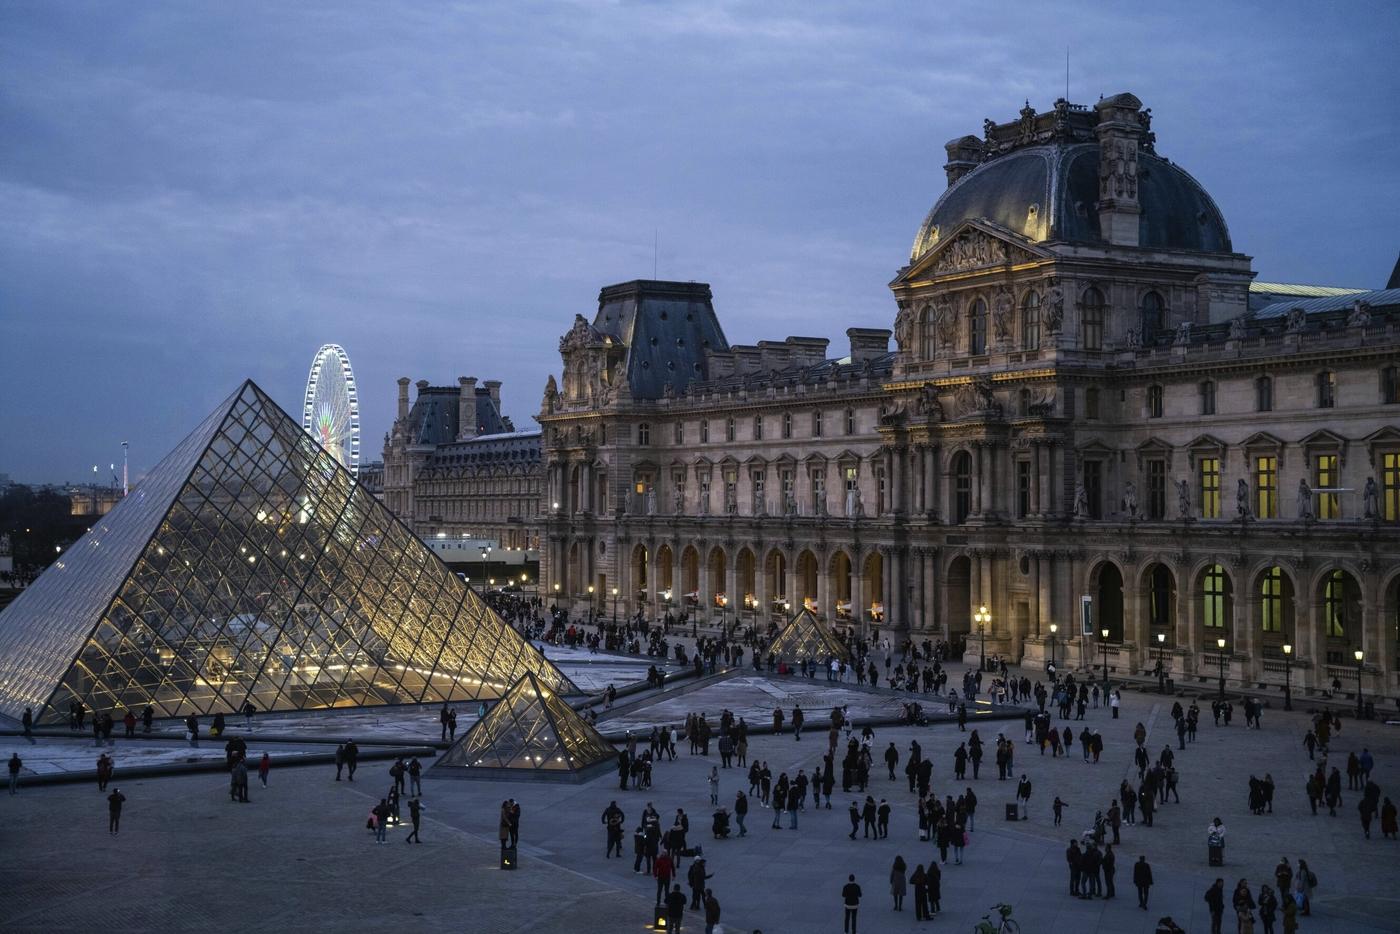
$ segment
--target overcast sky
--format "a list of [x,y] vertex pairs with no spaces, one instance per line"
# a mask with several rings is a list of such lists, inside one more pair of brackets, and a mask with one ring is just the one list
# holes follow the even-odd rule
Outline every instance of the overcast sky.
[[1043,111],[1064,91],[1066,45],[1074,102],[1130,89],[1152,108],[1159,152],[1190,170],[1222,207],[1237,249],[1253,256],[1260,279],[1382,287],[1400,248],[1400,74],[1395,55],[1400,3],[959,4],[638,2],[598,3],[88,3],[5,0],[0,15],[0,471],[23,481],[83,480],[116,459],[128,439],[135,474],[157,461],[244,377],[252,377],[297,417],[308,365],[322,342],[346,347],[359,380],[366,459],[377,459],[393,414],[397,376],[454,384],[459,374],[504,380],[505,407],[520,427],[532,426],[546,373],[558,370],[557,340],[577,312],[593,315],[599,286],[652,275],[655,232],[660,277],[708,281],[731,342],[816,334],[841,342],[848,326],[889,327],[895,310],[887,286],[944,182],[945,141],[1013,117],[1026,99]]

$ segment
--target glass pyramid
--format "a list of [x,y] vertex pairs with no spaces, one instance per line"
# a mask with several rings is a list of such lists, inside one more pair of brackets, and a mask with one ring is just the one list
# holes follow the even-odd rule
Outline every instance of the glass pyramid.
[[850,662],[850,653],[846,645],[831,632],[829,628],[810,611],[804,608],[775,637],[769,648],[769,652],[784,661],[793,662],[808,660],[824,661],[833,658]]
[[579,781],[615,763],[617,754],[612,745],[553,691],[532,673],[525,673],[506,694],[461,740],[443,754],[433,768],[439,774],[450,774],[456,769],[464,769],[462,777],[545,777]]
[[235,712],[250,700],[259,711],[418,703],[497,697],[527,672],[555,690],[576,691],[568,679],[529,645],[258,387],[248,380],[222,404],[124,499],[0,615],[0,714],[17,719],[30,706],[41,724],[66,721],[70,702],[80,701],[96,713],[141,712],[148,703],[163,717]]

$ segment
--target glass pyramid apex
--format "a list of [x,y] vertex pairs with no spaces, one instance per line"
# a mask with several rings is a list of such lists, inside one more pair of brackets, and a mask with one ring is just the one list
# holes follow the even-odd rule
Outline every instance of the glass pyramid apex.
[[476,725],[441,757],[433,768],[439,774],[457,774],[464,777],[554,778],[579,781],[615,761],[617,753],[611,744],[551,689],[532,673],[526,673]]
[[779,632],[769,647],[769,653],[785,661],[794,662],[805,660],[825,661],[829,657],[850,662],[850,652],[845,644],[833,634],[827,626],[809,610],[804,608]]
[[573,685],[506,623],[253,382],[247,381],[0,615],[0,713],[17,719],[31,706],[38,722],[63,722],[73,702],[117,719],[150,705],[163,717],[237,712],[246,701],[265,711],[494,698],[528,671],[555,690],[574,691]]

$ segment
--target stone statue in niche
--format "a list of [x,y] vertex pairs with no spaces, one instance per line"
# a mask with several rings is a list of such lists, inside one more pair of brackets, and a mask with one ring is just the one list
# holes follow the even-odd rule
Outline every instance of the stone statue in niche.
[[1073,511],[1073,517],[1082,519],[1089,518],[1089,510],[1087,492],[1086,487],[1082,481],[1076,483],[1074,496]]
[[898,351],[902,353],[906,353],[912,350],[913,333],[916,316],[915,312],[909,303],[901,303],[894,324],[895,337]]
[[1130,349],[1137,349],[1141,347],[1143,343],[1142,336],[1142,329],[1135,327],[1126,329],[1125,338],[1126,346]]
[[1247,335],[1247,315],[1240,315],[1231,320],[1229,326],[1228,338],[1231,340],[1243,340]]
[[1191,341],[1192,325],[1191,321],[1185,321],[1178,324],[1174,341],[1174,346],[1179,347],[1188,347]]
[[1053,417],[1056,397],[1053,391],[1046,389],[1038,391],[1035,399],[1029,404],[1027,414],[1037,417]]
[[848,518],[858,518],[863,516],[863,507],[859,488],[853,488],[847,491],[845,506],[845,516]]
[[1252,511],[1250,502],[1251,494],[1249,483],[1242,477],[1237,484],[1236,504],[1237,516],[1240,520],[1247,520],[1252,518]]
[[1310,520],[1314,518],[1313,499],[1313,491],[1305,478],[1300,478],[1296,495],[1296,502],[1297,514],[1300,519]]
[[993,307],[993,328],[995,341],[999,344],[1005,344],[1011,340],[1013,299],[1010,295],[1004,292],[994,298]]
[[1375,478],[1372,476],[1367,478],[1363,491],[1363,516],[1367,519],[1381,519],[1379,504],[1379,492]]
[[936,325],[940,347],[947,348],[953,344],[957,336],[957,316],[950,305],[946,303],[940,305]]
[[684,492],[679,489],[673,492],[673,515],[684,515]]
[[1304,330],[1307,320],[1306,311],[1300,307],[1295,307],[1287,312],[1285,333],[1298,333]]
[[1129,517],[1135,519],[1138,514],[1138,498],[1135,484],[1131,481],[1126,481],[1123,499],[1123,508]]
[[784,491],[783,498],[783,514],[789,516],[793,516],[797,514],[797,506],[795,496],[792,490]]
[[1059,334],[1063,325],[1065,300],[1063,287],[1053,280],[1048,290],[1043,316],[1046,332],[1051,335]]
[[657,514],[657,500],[655,491],[649,488],[645,495],[645,507],[646,515],[653,516]]
[[1176,482],[1179,518],[1184,519],[1190,518],[1191,506],[1191,501],[1190,486],[1187,480],[1183,479]]
[[1361,328],[1368,327],[1371,322],[1371,305],[1363,300],[1355,300],[1347,318],[1347,327]]

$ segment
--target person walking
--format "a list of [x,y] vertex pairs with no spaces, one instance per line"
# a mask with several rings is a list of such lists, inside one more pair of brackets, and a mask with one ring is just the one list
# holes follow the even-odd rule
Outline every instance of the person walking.
[[9,789],[10,795],[15,795],[19,786],[19,779],[23,764],[22,759],[14,752],[8,761]]
[[708,777],[708,783],[710,803],[713,806],[718,806],[719,802],[719,781],[718,767],[712,766],[711,771]]
[[703,903],[705,919],[705,934],[714,934],[719,925],[721,916],[721,906],[711,889],[706,888]]
[[107,797],[109,808],[109,834],[114,836],[118,834],[122,808],[126,797],[115,787]]
[[667,896],[665,902],[668,930],[672,934],[678,934],[682,929],[684,912],[687,905],[687,900],[679,884],[675,884]]
[[112,777],[114,770],[113,759],[105,752],[99,756],[96,766],[96,774],[99,791],[105,791]]
[[32,708],[26,707],[22,719],[22,735],[31,745],[35,745],[36,741],[32,735],[33,721],[33,717]]
[[857,934],[858,910],[862,894],[861,887],[857,884],[854,874],[849,874],[847,883],[843,886],[841,893],[844,908],[843,925],[843,934]]
[[1213,884],[1209,887],[1204,896],[1204,901],[1207,903],[1211,919],[1211,934],[1222,934],[1223,913],[1225,908],[1224,883],[1222,878],[1217,878]]
[[265,751],[260,760],[258,768],[258,776],[262,787],[267,788],[271,762],[269,754]]
[[1305,917],[1310,916],[1312,895],[1318,883],[1317,877],[1309,868],[1305,860],[1299,859],[1297,863],[1297,869],[1294,880],[1294,888],[1296,893],[1301,896],[1301,902],[1298,906],[1300,915]]
[[673,863],[668,852],[663,852],[656,856],[653,865],[653,870],[656,880],[656,907],[662,907],[673,875]]
[[334,758],[336,769],[335,781],[339,782],[346,762],[345,753],[345,743],[340,743],[335,750]]
[[739,829],[739,837],[747,836],[745,824],[745,819],[748,812],[748,798],[741,789],[736,792],[736,797],[733,810],[736,822]]
[[1141,910],[1147,910],[1148,906],[1149,891],[1153,883],[1153,877],[1151,868],[1144,855],[1140,855],[1139,859],[1134,866],[1133,875],[1133,881],[1137,891],[1139,906]]
[[916,921],[928,919],[928,894],[927,879],[923,865],[921,864],[916,866],[909,879],[909,884],[912,886]]
[[895,911],[902,911],[902,906],[907,887],[906,878],[907,865],[901,856],[896,855],[892,867],[890,875],[891,889]]
[[421,844],[420,831],[421,817],[423,806],[418,797],[411,797],[409,801],[410,819],[412,827],[412,831],[405,839],[405,843],[417,843]]

